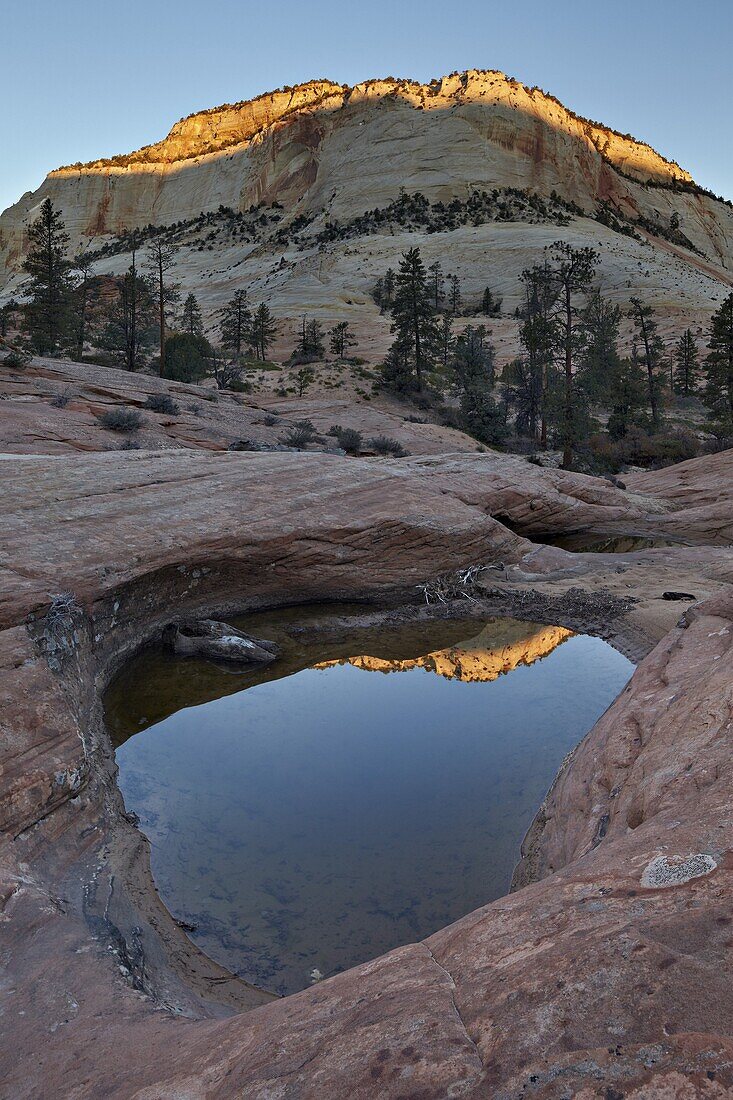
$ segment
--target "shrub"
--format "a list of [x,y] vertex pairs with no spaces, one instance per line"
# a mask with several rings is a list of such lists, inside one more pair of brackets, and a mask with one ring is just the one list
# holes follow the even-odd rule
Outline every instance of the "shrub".
[[123,433],[131,433],[137,430],[142,424],[142,416],[138,410],[130,408],[118,407],[110,410],[99,417],[100,424],[106,429]]
[[24,349],[18,348],[14,348],[5,356],[4,365],[13,369],[23,369],[28,366],[31,361],[32,357],[30,353]]
[[709,444],[713,451],[728,449],[733,446],[733,418],[729,419],[717,419],[711,422],[707,425],[707,429],[714,438]]
[[452,406],[448,406],[440,412],[440,425],[458,430],[462,430],[463,426],[463,419],[459,409]]
[[222,360],[216,362],[214,366],[214,376],[219,389],[242,390],[245,384],[242,381],[242,366],[235,360]]
[[260,445],[249,440],[244,439],[240,439],[234,441],[228,445],[227,450],[235,452],[244,451],[256,451],[260,449]]
[[287,446],[301,449],[307,446],[312,440],[311,435],[303,429],[294,428],[283,438],[282,442]]
[[165,347],[165,377],[183,382],[195,382],[205,377],[208,367],[213,356],[213,349],[206,337],[184,333],[175,333],[167,339]]
[[180,408],[169,395],[160,393],[161,394],[152,394],[147,397],[145,404],[145,408],[155,412],[174,416],[179,414]]
[[461,398],[461,428],[480,442],[491,445],[501,444],[507,435],[506,419],[501,408],[492,397],[489,388],[481,383],[467,386]]
[[328,434],[336,438],[339,446],[349,454],[358,455],[361,449],[362,443],[362,434],[353,428],[345,428],[339,425],[333,425],[329,430]]
[[288,361],[288,365],[291,367],[314,364],[321,361],[321,357],[317,354],[313,353],[294,352]]
[[405,450],[399,442],[383,435],[372,438],[369,442],[372,449],[379,455],[390,455],[394,457],[403,457],[407,456],[409,452]]
[[424,389],[412,396],[412,403],[419,409],[426,411],[431,409],[442,402],[441,396],[432,390]]
[[101,350],[93,353],[85,352],[84,359],[84,363],[94,365],[101,366],[107,368],[113,368],[119,366],[119,361],[113,353]]
[[50,402],[51,406],[57,408],[62,408],[66,407],[74,395],[70,388],[57,394]]
[[649,468],[660,468],[696,457],[700,450],[700,444],[695,434],[684,428],[666,429],[651,434],[638,427],[632,427],[621,439],[613,440],[607,435],[593,435],[589,441],[591,461],[601,469],[617,473],[627,465]]
[[314,441],[317,437],[317,433],[312,423],[306,420],[296,424],[282,440],[285,445],[302,449]]

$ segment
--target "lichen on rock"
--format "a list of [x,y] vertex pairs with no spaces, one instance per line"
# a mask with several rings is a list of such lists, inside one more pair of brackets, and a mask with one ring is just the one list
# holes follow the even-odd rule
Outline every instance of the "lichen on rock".
[[641,877],[642,886],[654,889],[665,888],[682,885],[692,880],[711,873],[717,866],[716,862],[710,855],[699,853],[685,857],[669,857],[661,855],[654,858],[646,867]]

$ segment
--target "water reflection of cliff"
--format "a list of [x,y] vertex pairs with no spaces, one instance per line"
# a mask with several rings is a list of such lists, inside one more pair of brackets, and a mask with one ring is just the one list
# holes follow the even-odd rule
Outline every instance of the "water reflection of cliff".
[[407,622],[366,628],[357,621],[363,608],[348,611],[357,620],[352,627],[345,612],[328,628],[332,607],[261,612],[234,623],[257,636],[274,640],[283,647],[281,659],[264,667],[238,669],[195,658],[181,659],[156,645],[141,651],[127,664],[105,694],[106,722],[115,746],[121,745],[127,738],[184,708],[192,707],[314,668],[321,669],[348,664],[367,670],[391,672],[423,668],[441,676],[463,682],[488,682],[524,663],[528,665],[550,653],[572,633],[562,628],[508,619],[491,619],[472,637],[469,632],[478,626],[454,619]]
[[546,656],[573,634],[571,630],[556,626],[545,626],[512,620],[490,622],[475,636],[445,648],[410,659],[389,659],[368,655],[362,655],[322,662],[312,666],[321,669],[348,663],[363,670],[390,673],[422,668],[448,679],[455,679],[464,682],[489,682],[521,665],[529,665]]

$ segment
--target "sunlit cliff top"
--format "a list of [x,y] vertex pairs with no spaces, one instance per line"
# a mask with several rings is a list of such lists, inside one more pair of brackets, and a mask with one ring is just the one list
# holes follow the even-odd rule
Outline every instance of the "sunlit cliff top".
[[591,143],[607,163],[643,181],[651,179],[658,184],[693,184],[692,177],[677,164],[663,157],[646,143],[578,115],[537,87],[528,87],[498,71],[470,70],[437,79],[425,84],[390,77],[363,82],[352,87],[324,79],[265,93],[253,99],[200,111],[177,122],[163,140],[127,154],[57,169],[52,175],[82,170],[93,171],[137,165],[154,165],[163,170],[169,165],[250,143],[270,127],[316,112],[330,117],[331,126],[341,123],[342,114],[371,104],[375,107],[400,106],[422,111],[469,109],[475,105],[523,115],[530,127],[542,123],[569,136]]

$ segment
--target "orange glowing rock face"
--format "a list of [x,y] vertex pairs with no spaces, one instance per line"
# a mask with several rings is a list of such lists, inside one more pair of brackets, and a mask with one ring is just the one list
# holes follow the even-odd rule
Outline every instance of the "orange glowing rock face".
[[469,71],[436,80],[427,85],[407,80],[370,80],[352,87],[328,81],[311,81],[295,87],[263,94],[251,100],[198,112],[176,123],[165,139],[129,154],[58,169],[54,175],[76,170],[97,171],[116,166],[151,165],[160,170],[182,161],[248,144],[276,124],[291,123],[304,113],[320,112],[333,116],[331,124],[337,127],[365,105],[407,106],[416,110],[435,111],[478,105],[522,113],[529,121],[543,122],[554,130],[580,131],[605,160],[644,181],[651,177],[659,182],[692,181],[692,177],[675,163],[664,158],[645,143],[578,116],[538,88],[529,88],[497,71]]
[[455,679],[464,682],[490,682],[522,665],[529,665],[546,656],[566,640],[573,636],[573,632],[563,627],[545,626],[511,620],[502,620],[487,624],[479,634],[453,646],[410,659],[393,659],[372,655],[363,655],[321,663],[313,667],[324,668],[347,663],[366,671],[389,673],[421,668],[448,679]]

